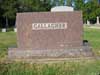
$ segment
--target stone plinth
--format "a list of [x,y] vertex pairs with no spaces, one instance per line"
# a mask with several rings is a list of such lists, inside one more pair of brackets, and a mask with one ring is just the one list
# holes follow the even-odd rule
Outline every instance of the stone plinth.
[[55,49],[56,50],[35,50],[29,49],[31,50],[27,49],[24,49],[24,50],[16,48],[12,48],[12,49],[9,48],[8,54],[9,56],[8,57],[12,59],[26,59],[27,57],[27,59],[42,58],[73,58],[88,57],[92,57],[93,55],[92,51],[91,53],[91,48],[87,46],[82,46],[84,47],[75,48],[71,48],[59,50]]

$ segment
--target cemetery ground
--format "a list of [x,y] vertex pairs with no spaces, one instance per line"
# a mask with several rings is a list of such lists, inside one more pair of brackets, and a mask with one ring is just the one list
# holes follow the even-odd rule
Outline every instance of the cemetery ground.
[[[10,32],[2,33],[0,31],[0,75],[100,75],[100,60],[94,59],[96,60],[80,60],[74,61],[76,60],[71,61],[67,61],[54,63],[27,63],[16,62],[10,63],[5,63],[6,61],[5,62],[7,55],[7,48],[13,46],[11,47],[16,47],[16,33],[11,31]],[[85,27],[84,30],[84,39],[89,41],[90,46],[91,46],[94,53],[99,56],[100,54],[100,29],[91,28]]]

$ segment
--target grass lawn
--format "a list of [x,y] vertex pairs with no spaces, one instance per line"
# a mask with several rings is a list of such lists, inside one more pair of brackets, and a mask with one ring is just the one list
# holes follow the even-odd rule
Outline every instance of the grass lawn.
[[16,34],[14,32],[10,32],[2,33],[0,31],[0,60],[4,58],[7,54],[7,48],[13,46],[17,45],[16,44]]
[[12,32],[1,33],[0,31],[0,48],[8,48],[9,46],[16,45],[16,33]]
[[100,55],[100,29],[95,29],[87,28],[88,27],[84,28],[84,39],[88,40],[90,44],[90,46],[91,46],[93,51],[96,55]]
[[[7,64],[3,63],[0,63],[0,75],[99,75],[100,73],[100,60],[81,60],[77,61],[68,61],[55,63],[39,64],[34,63],[34,64],[29,63],[25,63],[17,62]],[[6,58],[5,57],[7,54],[7,48],[11,46],[16,46],[16,34],[13,32],[8,32],[6,33],[0,33],[0,61],[4,61],[2,60]],[[100,29],[93,29],[85,28],[84,31],[84,39],[87,39],[92,47],[93,47],[93,51],[94,51],[96,55],[100,55],[100,38],[99,40],[100,34]]]

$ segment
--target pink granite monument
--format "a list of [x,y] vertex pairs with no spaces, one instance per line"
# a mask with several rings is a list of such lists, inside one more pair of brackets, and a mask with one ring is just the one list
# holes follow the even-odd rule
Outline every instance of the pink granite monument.
[[78,11],[72,11],[68,12],[31,12],[21,13],[17,13],[16,19],[17,33],[17,48],[9,48],[8,53],[8,57],[11,58],[15,59],[18,58],[58,58],[75,57],[92,56],[92,52],[91,54],[90,49],[83,46],[83,27],[82,16],[82,12]]

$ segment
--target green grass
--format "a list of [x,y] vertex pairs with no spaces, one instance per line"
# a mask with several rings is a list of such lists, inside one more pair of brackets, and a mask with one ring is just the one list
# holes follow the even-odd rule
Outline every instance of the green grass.
[[16,34],[14,32],[10,32],[2,33],[0,31],[0,48],[8,48],[10,46],[16,45]]
[[0,32],[0,60],[4,59],[7,54],[7,48],[13,46],[17,45],[16,44],[16,34],[13,32],[8,32],[4,33]]
[[[28,63],[17,62],[9,63],[0,63],[0,75],[99,75],[100,73],[100,60],[80,60],[78,61],[67,61],[55,63],[49,63],[45,64],[41,63],[40,64],[32,63],[34,64]],[[5,33],[0,33],[0,62],[5,60],[2,60],[6,58],[5,57],[7,54],[7,48],[11,46],[15,46],[16,44],[16,34],[13,32],[9,32]],[[95,54],[100,55],[100,45],[99,47],[100,43],[100,38],[99,40],[100,34],[100,30],[98,29],[93,29],[85,28],[84,31],[84,39],[87,39],[92,47],[93,47],[93,52],[94,50]]]
[[88,28],[84,28],[84,39],[88,40],[90,45],[91,46],[93,51],[96,55],[100,55],[100,29],[94,29]]
[[96,61],[92,60],[91,61],[87,61],[73,62],[67,62],[69,61],[65,62],[58,63],[54,63],[42,64],[44,63],[40,64],[37,64],[33,63],[35,64],[25,63],[19,63],[17,62],[8,64],[4,64],[0,65],[0,75],[99,75],[100,73],[100,61]]

